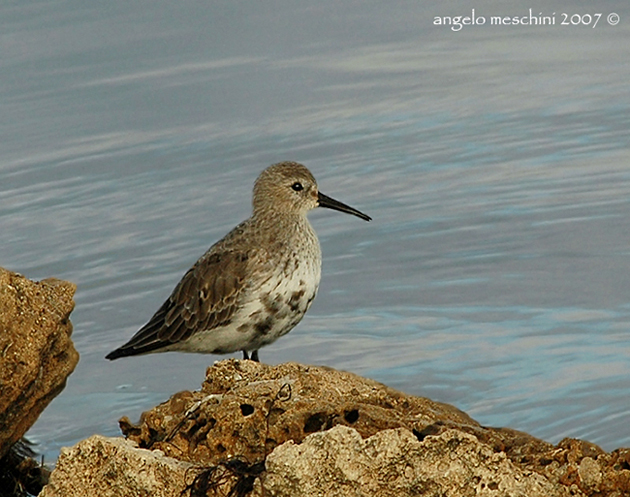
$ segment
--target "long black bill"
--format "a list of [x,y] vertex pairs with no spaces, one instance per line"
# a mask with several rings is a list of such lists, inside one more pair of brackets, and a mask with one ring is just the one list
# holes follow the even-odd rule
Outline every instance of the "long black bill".
[[346,213],[355,215],[356,216],[369,222],[372,218],[361,212],[343,203],[333,199],[319,192],[318,195],[319,206]]

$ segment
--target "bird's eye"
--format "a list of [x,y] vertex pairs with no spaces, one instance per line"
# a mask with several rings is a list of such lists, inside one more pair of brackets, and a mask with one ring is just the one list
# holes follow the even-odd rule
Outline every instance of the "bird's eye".
[[303,185],[299,182],[295,182],[291,187],[294,191],[298,192],[303,190]]

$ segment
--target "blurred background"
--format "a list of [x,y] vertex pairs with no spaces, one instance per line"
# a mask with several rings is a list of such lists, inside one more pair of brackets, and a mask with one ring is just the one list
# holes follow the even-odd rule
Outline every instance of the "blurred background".
[[[371,223],[330,211],[313,212],[310,219],[321,239],[324,261],[319,296],[301,324],[286,337],[260,351],[263,363],[294,361],[332,366],[372,378],[406,392],[453,404],[487,426],[510,426],[555,443],[567,436],[584,438],[609,450],[630,444],[630,339],[630,43],[630,5],[627,0],[592,2],[479,2],[471,6],[487,23],[454,30],[443,17],[472,15],[468,2],[370,1],[166,2],[149,0],[96,2],[49,0],[0,5],[0,265],[36,280],[54,276],[77,283],[73,338],[82,359],[63,393],[50,405],[28,435],[51,463],[63,447],[95,433],[118,436],[117,418],[126,415],[133,419],[177,391],[200,387],[206,367],[222,357],[168,353],[108,362],[103,356],[130,338],[155,312],[183,274],[208,247],[250,214],[251,188],[260,170],[277,161],[294,160],[306,163],[318,180],[322,191],[373,216]],[[553,26],[490,25],[490,16],[528,16],[530,10],[555,19]],[[602,14],[595,28],[587,16]],[[616,13],[620,22],[611,26],[609,14]]]

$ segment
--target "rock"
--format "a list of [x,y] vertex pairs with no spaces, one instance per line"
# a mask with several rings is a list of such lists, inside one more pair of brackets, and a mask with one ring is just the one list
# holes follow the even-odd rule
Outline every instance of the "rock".
[[602,471],[598,463],[590,457],[583,458],[578,467],[578,475],[582,486],[586,491],[599,489],[602,482]]
[[42,496],[89,497],[93,495],[211,495],[214,489],[220,495],[283,497],[292,495],[377,496],[422,496],[563,497],[570,496],[617,497],[630,495],[630,448],[607,453],[589,442],[567,439],[555,446],[515,430],[483,427],[457,408],[423,398],[410,396],[353,374],[327,368],[290,363],[273,366],[231,359],[215,363],[208,371],[200,391],[177,393],[166,402],[143,414],[137,426],[124,417],[119,424],[130,442],[94,436],[63,453]]
[[19,275],[0,268],[0,458],[4,456],[34,423],[47,405],[64,388],[67,378],[78,362],[78,355],[70,338],[72,327],[69,316],[74,307],[73,296],[76,289],[75,284],[51,278],[40,282],[33,282]]
[[542,452],[525,465],[545,476],[550,482],[558,482],[572,489],[579,489],[587,495],[595,497],[625,497],[630,495],[630,449],[618,449],[608,454],[596,445],[585,441],[567,438],[563,440],[549,451]]
[[267,472],[263,479],[264,494],[276,497],[311,496],[361,497],[440,496],[471,496],[533,497],[570,496],[568,489],[558,484],[553,484],[540,475],[519,468],[502,453],[497,453],[473,436],[460,431],[449,429],[436,436],[428,436],[422,441],[404,428],[384,430],[364,440],[355,429],[337,425],[328,431],[308,436],[300,445],[287,441],[266,458]]
[[167,497],[182,495],[186,487],[185,477],[192,465],[164,456],[160,452],[139,449],[131,442],[118,438],[108,438],[95,435],[68,449],[62,449],[57,465],[51,476],[49,483],[38,496],[43,497],[68,497],[72,496],[91,497],[136,497],[140,496]]
[[353,427],[364,439],[386,429],[404,427],[420,438],[454,428],[471,433],[496,449],[524,457],[532,450],[549,449],[553,446],[526,434],[510,430],[495,430],[484,428],[464,413],[452,406],[404,394],[379,383],[347,372],[337,371],[329,368],[288,363],[273,367],[255,362],[230,359],[218,362],[208,370],[201,392],[179,392],[168,401],[143,414],[139,425],[135,426],[126,419],[120,420],[123,433],[141,447],[159,449],[167,455],[200,464],[213,465],[237,455],[253,463],[261,460],[277,446],[289,440],[299,443],[311,433],[327,430],[339,424]]

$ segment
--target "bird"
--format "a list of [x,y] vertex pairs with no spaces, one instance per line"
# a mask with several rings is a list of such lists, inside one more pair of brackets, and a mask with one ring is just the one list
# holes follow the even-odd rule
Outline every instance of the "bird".
[[251,217],[239,224],[215,244],[185,273],[168,298],[151,318],[128,342],[106,355],[107,359],[113,360],[121,357],[171,351],[218,354],[225,354],[242,351],[244,360],[259,361],[259,348],[270,344],[289,332],[301,321],[317,294],[321,273],[321,250],[318,238],[307,217],[307,213],[318,206],[354,215],[368,222],[371,217],[320,192],[315,178],[305,165],[289,161],[271,165],[261,172],[254,184]]

